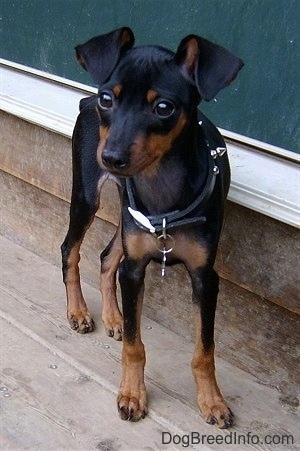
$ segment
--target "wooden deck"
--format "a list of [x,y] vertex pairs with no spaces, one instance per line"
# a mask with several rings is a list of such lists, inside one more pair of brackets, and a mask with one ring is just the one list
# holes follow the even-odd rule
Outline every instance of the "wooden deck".
[[[299,437],[299,417],[291,403],[284,403],[277,390],[263,385],[252,376],[221,359],[217,359],[218,378],[224,394],[236,416],[235,427],[224,432],[207,425],[200,419],[196,405],[194,384],[190,369],[190,363],[193,347],[191,343],[167,329],[144,317],[142,329],[148,357],[146,375],[149,397],[150,414],[145,420],[138,423],[123,422],[118,418],[115,399],[121,372],[120,362],[121,344],[106,337],[100,319],[101,313],[98,290],[86,284],[82,285],[98,327],[94,333],[82,336],[70,330],[65,315],[65,293],[61,278],[60,269],[1,236],[0,241],[1,350],[0,395],[1,408],[0,445],[1,450],[163,450],[183,449],[183,440],[186,444],[194,431],[194,441],[205,435],[203,444],[190,445],[188,449],[215,450],[239,450],[250,449],[271,450],[298,449]],[[265,437],[286,442],[282,444],[265,444]],[[220,438],[214,445],[208,435]],[[248,433],[249,444],[242,444]],[[171,443],[162,444],[163,436],[166,443],[172,437]],[[233,443],[240,436],[240,445]]]

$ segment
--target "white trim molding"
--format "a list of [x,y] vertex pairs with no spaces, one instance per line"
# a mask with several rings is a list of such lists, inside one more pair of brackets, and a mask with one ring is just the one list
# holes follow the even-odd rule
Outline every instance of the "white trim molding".
[[[233,133],[226,130],[219,129],[226,140],[232,171],[232,181],[229,196],[229,200],[296,227],[300,229],[300,177],[299,168],[300,156],[292,152]],[[97,92],[94,88],[17,64],[0,59],[0,109],[25,120],[70,138],[78,112],[78,106],[80,99]]]

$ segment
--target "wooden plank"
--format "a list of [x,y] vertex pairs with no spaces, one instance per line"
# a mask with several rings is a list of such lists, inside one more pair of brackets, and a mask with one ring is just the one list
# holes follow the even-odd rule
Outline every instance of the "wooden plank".
[[[36,126],[14,117],[4,112],[0,112],[0,133],[3,138],[0,147],[0,169],[49,193],[58,198],[69,201],[71,197],[72,181],[71,140],[60,135],[54,134],[43,128]],[[119,216],[119,199],[117,189],[112,182],[108,182],[103,188],[101,206],[97,214],[101,218],[117,225]]]
[[85,450],[100,449],[105,450],[154,449],[161,436],[160,425],[150,418],[134,427],[130,424],[119,420],[114,408],[116,404],[114,393],[103,388],[91,375],[87,369],[80,370],[69,363],[67,359],[58,356],[36,341],[34,334],[28,335],[9,322],[0,319],[2,339],[9,344],[9,350],[2,352],[1,382],[8,390],[0,395],[2,408],[0,445],[3,450],[31,449],[46,450],[52,449],[61,450]]
[[256,294],[296,313],[300,314],[300,284],[299,280],[300,268],[300,230],[228,201],[225,220],[216,266],[221,276]]
[[[2,429],[7,444],[28,448],[49,449],[50,444],[55,449],[95,449],[101,443],[111,443],[111,449],[176,449],[176,447],[163,447],[161,443],[161,433],[166,430],[182,435],[196,431],[204,435],[227,436],[229,431],[219,431],[200,421],[195,401],[195,390],[189,363],[193,350],[190,342],[145,317],[142,324],[142,331],[148,354],[146,375],[151,413],[149,418],[139,424],[131,424],[118,420],[114,399],[120,377],[120,358],[121,344],[107,337],[99,321],[98,291],[84,284],[98,327],[94,333],[82,336],[71,331],[66,324],[63,298],[64,290],[60,280],[59,269],[21,247],[0,237],[0,247],[3,258],[0,263],[1,277],[0,290],[2,302],[0,315],[4,322],[5,343],[10,343],[10,347],[2,347],[3,364],[1,370],[1,385],[7,387],[9,396],[3,399],[4,411]],[[249,433],[259,436],[260,444],[240,445],[238,450],[251,449],[270,450],[275,448],[263,443],[265,436],[292,435],[295,443],[299,436],[298,421],[295,408],[281,399],[277,390],[263,385],[257,379],[219,358],[217,362],[218,374],[224,392],[236,414],[236,425],[233,431],[237,434]],[[220,449],[220,445],[211,445],[200,449]],[[295,444],[288,449],[297,449]]]

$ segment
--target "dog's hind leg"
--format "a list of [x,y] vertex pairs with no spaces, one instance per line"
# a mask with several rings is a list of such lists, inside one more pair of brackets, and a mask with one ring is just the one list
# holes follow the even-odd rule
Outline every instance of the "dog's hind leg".
[[[80,247],[87,230],[92,223],[99,206],[100,192],[102,186],[107,177],[99,167],[96,158],[96,151],[99,139],[98,134],[98,120],[95,113],[86,117],[82,113],[79,117],[73,135],[73,181],[69,227],[66,237],[61,247],[63,280],[66,286],[67,298],[67,316],[72,329],[80,333],[84,333],[91,332],[94,328],[94,322],[89,312],[83,296],[80,281],[79,267],[80,255]],[[91,133],[91,131],[86,135],[82,132],[88,128],[85,122],[89,119],[89,124],[93,124],[92,118],[95,122]]]
[[123,320],[118,305],[116,294],[116,274],[123,255],[123,248],[121,234],[121,223],[120,223],[112,240],[105,250],[101,254],[101,262],[100,285],[102,296],[102,301],[103,305],[102,310],[102,318],[106,331],[107,335],[117,340],[122,340]]
[[83,296],[80,281],[79,267],[80,255],[80,247],[87,230],[92,223],[99,206],[100,194],[101,187],[107,178],[107,174],[101,170],[98,164],[96,155],[99,141],[99,119],[95,108],[96,96],[81,100],[80,106],[81,113],[78,117],[74,130],[72,145],[72,159],[73,175],[72,196],[71,200],[69,228],[64,241],[61,247],[63,280],[66,286],[67,298],[67,316],[72,329],[80,333],[84,333],[91,332],[94,328],[94,322],[89,312]]
[[68,232],[61,247],[63,280],[66,288],[67,298],[67,315],[71,328],[80,333],[86,333],[94,330],[94,322],[89,312],[82,293],[79,270],[80,252],[80,247],[86,232],[93,221],[94,217],[99,205],[99,195],[97,192],[97,183],[95,189],[95,194],[92,199],[88,200],[84,194],[82,189],[73,189],[70,211],[70,219]]

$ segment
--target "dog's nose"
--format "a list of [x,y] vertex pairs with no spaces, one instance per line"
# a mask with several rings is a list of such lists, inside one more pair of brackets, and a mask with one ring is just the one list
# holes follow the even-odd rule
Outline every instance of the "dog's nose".
[[117,169],[115,170],[125,169],[129,164],[129,160],[128,156],[127,156],[122,153],[115,151],[111,151],[107,149],[105,149],[102,154],[102,161],[105,166],[109,169]]

